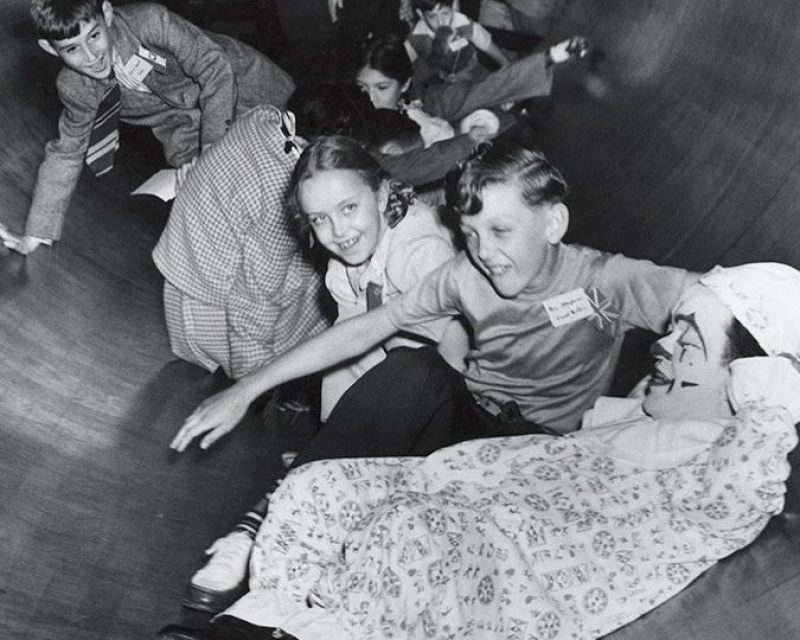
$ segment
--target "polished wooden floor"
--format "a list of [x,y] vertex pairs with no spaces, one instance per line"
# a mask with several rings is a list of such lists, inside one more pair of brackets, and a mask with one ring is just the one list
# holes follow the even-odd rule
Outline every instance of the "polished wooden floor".
[[[259,496],[266,480],[280,468],[280,451],[296,446],[309,431],[285,426],[263,427],[255,410],[244,426],[209,452],[171,456],[166,445],[190,409],[225,382],[171,357],[162,320],[161,280],[149,257],[168,212],[157,201],[126,196],[160,161],[151,140],[127,132],[116,170],[105,179],[81,178],[60,243],[29,256],[0,255],[0,638],[48,640],[131,640],[152,637],[159,625],[180,619],[180,592],[207,545]],[[571,185],[572,239],[696,269],[751,260],[782,260],[800,267],[800,229],[797,202],[800,195],[800,103],[796,61],[800,56],[800,18],[795,0],[762,3],[628,0],[573,0],[555,36],[580,31],[605,46],[605,57],[593,66],[558,70],[552,119],[542,132],[546,149],[562,167]],[[627,639],[790,640],[800,636],[800,482],[796,471],[790,482],[788,515],[776,518],[754,546],[718,566],[678,597],[614,636]],[[19,231],[22,227],[43,143],[54,135],[58,104],[53,88],[54,61],[36,49],[25,0],[0,0],[0,221]]]

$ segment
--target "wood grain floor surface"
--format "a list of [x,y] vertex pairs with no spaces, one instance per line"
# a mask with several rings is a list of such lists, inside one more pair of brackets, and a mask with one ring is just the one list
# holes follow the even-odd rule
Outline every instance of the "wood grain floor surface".
[[[117,168],[106,178],[81,177],[60,243],[29,256],[0,255],[0,638],[47,640],[132,640],[152,637],[159,625],[180,619],[179,595],[209,542],[230,526],[280,468],[280,451],[295,448],[310,432],[308,426],[263,428],[257,409],[242,427],[209,452],[171,456],[166,445],[188,412],[225,381],[172,358],[163,326],[160,277],[149,256],[168,212],[154,200],[126,196],[161,160],[154,143],[125,131]],[[580,32],[604,46],[606,56],[590,69],[580,65],[557,70],[553,115],[541,132],[543,145],[571,182],[572,240],[694,269],[753,260],[781,260],[800,267],[797,202],[800,195],[800,106],[796,61],[800,56],[800,16],[794,0],[766,3],[573,0],[554,37]],[[787,515],[774,521],[753,547],[716,567],[684,593],[614,636],[619,639],[788,640],[800,637],[800,483],[793,473]],[[0,222],[21,231],[44,141],[55,135],[58,102],[52,85],[57,63],[37,49],[24,0],[0,1]]]

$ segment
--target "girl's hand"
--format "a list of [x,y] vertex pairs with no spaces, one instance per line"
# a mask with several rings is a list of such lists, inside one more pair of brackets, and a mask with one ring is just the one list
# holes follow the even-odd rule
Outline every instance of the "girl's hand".
[[206,449],[224,435],[231,431],[243,418],[250,404],[250,399],[238,383],[233,386],[205,400],[186,420],[183,425],[170,443],[170,448],[178,452],[183,452],[193,440],[205,434],[199,445],[201,449]]

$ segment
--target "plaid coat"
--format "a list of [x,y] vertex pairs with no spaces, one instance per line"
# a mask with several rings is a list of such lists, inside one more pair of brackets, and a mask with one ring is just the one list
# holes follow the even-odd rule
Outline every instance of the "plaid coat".
[[169,221],[152,255],[165,280],[165,308],[171,346],[176,355],[211,370],[221,366],[229,376],[237,378],[266,363],[327,325],[319,307],[323,280],[294,236],[283,206],[284,192],[298,155],[294,148],[287,148],[283,114],[276,107],[258,106],[239,119],[222,139],[201,156],[177,196]]

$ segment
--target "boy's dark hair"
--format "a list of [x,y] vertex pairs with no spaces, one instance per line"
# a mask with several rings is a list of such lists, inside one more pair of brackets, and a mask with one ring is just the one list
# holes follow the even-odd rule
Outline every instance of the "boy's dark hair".
[[729,363],[739,358],[756,357],[765,357],[767,354],[752,334],[735,316],[725,331],[728,339],[727,349],[723,359],[724,363]]
[[452,7],[455,0],[412,0],[412,6],[414,10],[424,12],[433,10],[438,4],[446,7]]
[[368,96],[354,82],[330,82],[298,87],[287,103],[288,109],[293,112],[296,118],[296,133],[308,141],[322,135],[346,135],[365,145],[369,144],[372,120],[375,110]]
[[68,39],[80,35],[80,23],[102,18],[103,14],[102,6],[104,0],[32,0],[30,9],[37,33],[40,38],[52,41]]
[[376,109],[374,115],[371,148],[380,153],[388,153],[384,149],[390,145],[403,154],[423,146],[419,125],[405,115],[393,109]]
[[531,208],[547,203],[553,204],[562,202],[568,192],[568,187],[562,175],[541,152],[528,149],[517,144],[509,143],[500,144],[482,143],[470,158],[448,173],[446,179],[445,192],[447,208],[446,215],[456,217],[450,222],[456,222],[461,216],[478,214],[484,206],[481,197],[482,190],[488,185],[508,183],[515,184],[519,187],[523,202]]
[[395,34],[383,34],[367,41],[359,69],[369,67],[398,82],[403,85],[413,76],[413,68],[403,40]]
[[382,182],[389,177],[377,161],[357,140],[341,135],[319,136],[303,151],[292,172],[286,194],[287,210],[300,236],[307,232],[308,223],[299,203],[299,189],[303,181],[311,178],[318,173],[333,170],[354,170],[374,192],[378,191]]

